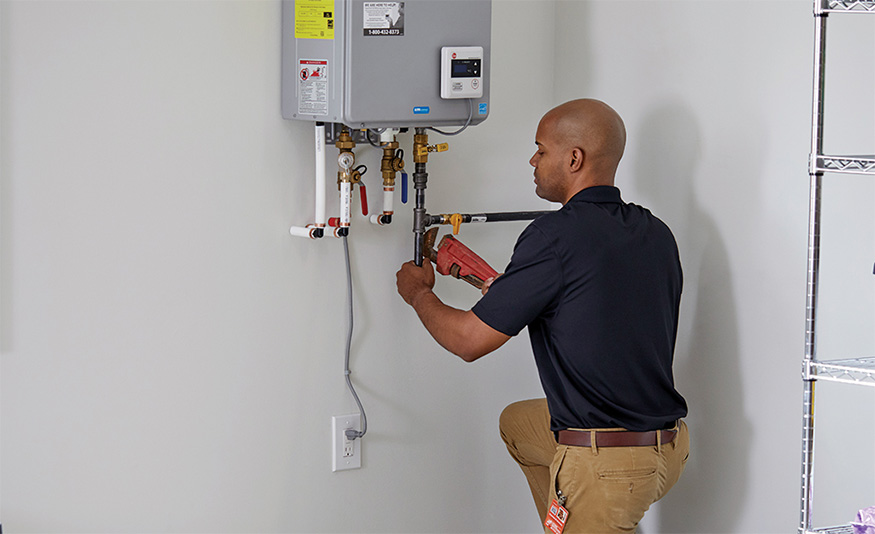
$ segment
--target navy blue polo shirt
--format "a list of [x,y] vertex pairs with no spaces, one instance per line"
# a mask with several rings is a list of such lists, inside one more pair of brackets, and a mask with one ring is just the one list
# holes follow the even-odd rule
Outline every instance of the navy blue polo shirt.
[[618,188],[600,185],[580,191],[558,211],[537,218],[519,236],[509,266],[472,310],[484,323],[512,337],[528,326],[532,347],[551,415],[551,429],[620,427],[638,431],[668,428],[687,413],[686,402],[674,387],[672,368],[682,284],[682,272],[676,243],[669,228],[644,207],[622,201]]

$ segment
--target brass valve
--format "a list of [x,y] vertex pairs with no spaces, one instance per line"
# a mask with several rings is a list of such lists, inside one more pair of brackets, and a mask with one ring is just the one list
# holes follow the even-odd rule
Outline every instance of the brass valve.
[[426,156],[430,152],[443,152],[449,149],[448,143],[439,143],[441,144],[429,145],[422,145],[416,147],[416,155],[421,156]]
[[355,163],[355,158],[354,153],[347,151],[342,151],[338,157],[338,167],[337,180],[338,188],[340,188],[341,183],[347,183],[345,182],[353,183],[353,175],[355,171],[352,167]]
[[342,130],[335,143],[336,148],[342,152],[350,151],[355,148],[356,144],[350,135],[349,131],[345,126]]
[[338,174],[337,178],[338,188],[340,188],[340,184],[345,182],[356,183],[361,179],[360,172],[356,180],[353,168],[355,164],[355,156],[352,150],[356,145],[349,132],[348,128],[343,127],[340,134],[336,140],[335,145],[339,151],[338,158]]
[[414,163],[428,163],[428,152],[443,152],[449,149],[448,143],[443,143],[432,145],[428,145],[428,138],[427,134],[418,134],[414,136]]
[[360,184],[364,187],[364,184],[361,184],[362,176],[367,170],[366,166],[360,164],[359,166],[338,172],[338,177],[337,181],[339,190],[341,183],[349,183],[354,186]]
[[[428,144],[428,135],[424,133],[414,135],[414,142],[413,146],[414,162],[417,163],[427,163],[428,159],[428,152],[427,148]],[[425,148],[425,150],[421,149]]]
[[395,177],[396,173],[402,171],[404,166],[404,162],[397,154],[399,144],[395,141],[383,144],[383,156],[381,162],[381,171],[383,179],[383,183],[384,187],[393,187],[395,183]]

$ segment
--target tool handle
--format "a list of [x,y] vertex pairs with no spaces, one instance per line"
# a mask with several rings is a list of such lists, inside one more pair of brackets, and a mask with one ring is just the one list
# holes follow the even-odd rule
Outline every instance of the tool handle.
[[479,278],[473,275],[461,276],[460,279],[465,281],[473,286],[478,289],[482,289],[485,282]]
[[450,269],[450,275],[456,278],[464,281],[468,283],[478,289],[483,289],[484,281],[475,275],[471,274],[465,275],[460,275],[460,268],[458,264],[453,264]]

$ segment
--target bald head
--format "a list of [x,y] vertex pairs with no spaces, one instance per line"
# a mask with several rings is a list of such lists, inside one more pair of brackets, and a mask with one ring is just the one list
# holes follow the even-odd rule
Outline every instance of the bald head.
[[578,192],[589,187],[603,185],[613,185],[616,171],[624,151],[626,134],[623,121],[615,111],[603,102],[590,99],[581,99],[568,102],[549,111],[539,123],[535,140],[538,150],[529,162],[534,168],[536,195],[551,201],[565,203]]
[[594,185],[613,185],[615,173],[624,152],[626,137],[625,126],[620,116],[609,106],[603,102],[592,99],[580,99],[567,102],[549,111],[542,120],[549,123],[559,142],[565,145],[566,149],[578,148],[583,151],[586,169]]

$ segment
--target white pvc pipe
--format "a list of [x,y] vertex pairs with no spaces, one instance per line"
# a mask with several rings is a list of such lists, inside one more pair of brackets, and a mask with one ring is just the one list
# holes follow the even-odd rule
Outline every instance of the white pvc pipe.
[[325,148],[325,126],[321,123],[316,123],[315,129],[315,223],[306,227],[292,226],[289,231],[292,236],[316,239],[314,232],[316,228],[324,228],[326,221],[325,207],[326,203],[325,185],[326,181]]
[[[317,228],[313,225],[309,225],[306,227],[300,227],[294,226],[290,228],[290,232],[291,236],[315,239],[314,233]],[[336,238],[343,237],[339,235],[339,228],[327,226],[323,230],[323,237],[334,237]]]
[[314,227],[304,227],[292,226],[290,229],[290,234],[295,237],[314,238],[313,233]]
[[394,187],[384,186],[383,191],[383,210],[381,214],[372,215],[369,219],[372,224],[379,225],[386,224],[383,218],[388,215],[392,215],[394,206]]
[[392,214],[394,211],[394,187],[384,187],[383,198],[383,214]]
[[348,227],[351,220],[351,204],[352,200],[351,191],[352,184],[349,182],[342,182],[340,188],[340,227]]
[[395,140],[395,136],[400,132],[400,129],[396,129],[386,128],[380,135],[380,143],[387,143],[391,142]]
[[324,227],[326,222],[326,175],[325,152],[325,124],[317,123],[315,127],[315,167],[316,171],[315,180],[315,225],[320,228]]

